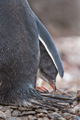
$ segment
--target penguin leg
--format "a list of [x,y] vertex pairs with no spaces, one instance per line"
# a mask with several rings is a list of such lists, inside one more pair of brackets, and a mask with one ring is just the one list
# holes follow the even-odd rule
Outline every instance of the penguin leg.
[[[58,71],[59,70],[57,70],[55,65],[48,54],[48,53],[42,43],[40,41],[40,58],[39,69],[39,73],[38,73],[40,78],[41,78],[45,81],[49,83],[53,89],[54,90],[56,90],[56,79],[55,81]],[[53,82],[53,80],[54,80],[54,81]]]

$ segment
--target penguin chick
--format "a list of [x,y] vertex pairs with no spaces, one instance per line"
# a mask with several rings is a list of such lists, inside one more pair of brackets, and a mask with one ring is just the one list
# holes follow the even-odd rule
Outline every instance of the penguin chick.
[[39,77],[43,80],[47,82],[49,84],[50,84],[54,91],[55,89],[56,91],[56,77],[58,73],[58,71],[55,65],[49,55],[42,43],[40,41],[40,60],[38,72],[38,77]]

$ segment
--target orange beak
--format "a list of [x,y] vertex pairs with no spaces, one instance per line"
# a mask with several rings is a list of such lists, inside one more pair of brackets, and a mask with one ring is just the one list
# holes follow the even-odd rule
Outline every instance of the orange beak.
[[50,80],[49,83],[55,92],[56,90],[56,86],[54,84],[54,82],[53,84]]

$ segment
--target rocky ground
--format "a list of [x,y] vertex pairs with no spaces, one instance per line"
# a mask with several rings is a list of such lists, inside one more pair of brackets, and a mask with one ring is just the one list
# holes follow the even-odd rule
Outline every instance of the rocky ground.
[[[9,106],[0,106],[0,120],[80,120],[80,91],[77,91],[77,93],[71,92],[66,92],[64,93],[60,91],[55,92],[57,93],[51,92],[53,93],[46,93],[41,95],[43,96],[47,96],[53,100],[54,100],[54,102],[53,104],[53,101],[47,102],[47,104],[43,105],[43,107],[38,104],[36,105],[31,106],[33,107],[25,107]],[[61,99],[58,99],[58,97],[54,97],[54,94],[59,95],[60,95],[59,98]],[[57,102],[55,102],[56,99]],[[63,97],[64,96],[66,97]],[[49,105],[51,106],[48,106]]]

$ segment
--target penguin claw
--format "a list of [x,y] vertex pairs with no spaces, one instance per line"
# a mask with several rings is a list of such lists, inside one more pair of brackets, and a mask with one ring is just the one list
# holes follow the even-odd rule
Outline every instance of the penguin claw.
[[48,93],[49,91],[44,87],[36,87],[36,90],[42,93]]

